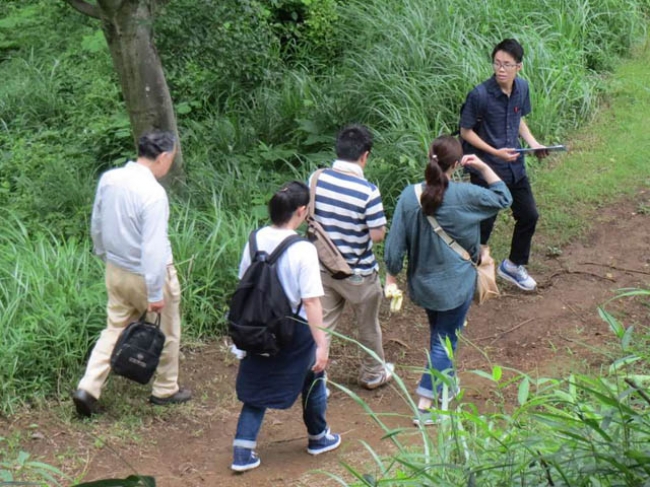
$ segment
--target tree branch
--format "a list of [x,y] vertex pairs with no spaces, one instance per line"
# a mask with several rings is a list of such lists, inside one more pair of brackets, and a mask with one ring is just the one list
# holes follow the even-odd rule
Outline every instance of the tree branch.
[[63,0],[79,12],[83,14],[91,17],[97,19],[101,19],[100,11],[97,5],[91,4],[83,0]]

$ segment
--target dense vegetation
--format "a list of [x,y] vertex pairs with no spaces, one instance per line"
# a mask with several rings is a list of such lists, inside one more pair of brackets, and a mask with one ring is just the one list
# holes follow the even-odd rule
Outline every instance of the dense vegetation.
[[[437,133],[455,131],[459,107],[468,89],[490,75],[490,47],[503,37],[516,36],[528,50],[522,75],[531,81],[534,111],[529,122],[539,140],[551,143],[590,118],[604,87],[603,77],[645,32],[649,0],[550,0],[542,5],[531,1],[365,0],[172,0],[160,14],[156,27],[158,44],[178,114],[186,164],[186,183],[173,189],[171,235],[177,265],[184,282],[185,335],[202,339],[220,332],[226,297],[233,288],[237,258],[248,231],[264,217],[266,200],[281,181],[304,178],[310,170],[331,160],[334,133],[347,122],[363,122],[377,133],[369,175],[381,187],[389,213],[402,186],[420,176],[426,145]],[[78,376],[89,346],[104,323],[102,267],[91,255],[87,232],[94,187],[100,172],[121,164],[133,154],[131,132],[99,24],[76,13],[62,2],[5,0],[0,6],[0,306],[0,407],[5,413],[31,396],[67,391]]]
[[[611,360],[598,377],[572,373],[564,379],[536,378],[523,374],[511,375],[496,364],[490,372],[474,371],[496,385],[498,413],[488,414],[478,410],[474,404],[462,402],[450,411],[439,411],[440,421],[433,434],[423,428],[418,431],[418,447],[413,447],[412,431],[393,430],[384,423],[384,416],[371,411],[359,396],[348,391],[386,433],[385,437],[395,444],[396,453],[385,459],[367,447],[373,454],[372,475],[350,465],[345,466],[359,480],[351,485],[338,476],[330,475],[342,485],[369,486],[414,486],[432,485],[444,487],[467,486],[647,486],[650,478],[650,452],[647,447],[650,436],[650,420],[647,413],[650,402],[650,397],[645,391],[650,376],[642,374],[648,370],[648,332],[637,335],[634,325],[626,327],[602,307],[599,312],[619,341],[621,347],[612,353]],[[398,379],[398,385],[414,413],[417,407],[410,399],[409,386]],[[514,408],[502,392],[517,386],[517,404]],[[650,291],[639,290],[624,293],[619,297],[650,296]]]

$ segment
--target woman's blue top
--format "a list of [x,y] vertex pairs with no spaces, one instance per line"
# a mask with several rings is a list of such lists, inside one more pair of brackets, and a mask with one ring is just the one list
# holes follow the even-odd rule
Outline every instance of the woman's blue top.
[[[408,185],[399,197],[385,246],[384,257],[388,273],[395,276],[402,270],[404,257],[408,255],[407,279],[410,298],[420,307],[437,311],[444,311],[456,308],[468,300],[475,290],[476,271],[471,262],[463,259],[434,232],[417,200],[413,185]],[[446,233],[470,253],[474,262],[478,257],[480,246],[480,222],[497,214],[499,210],[507,208],[513,203],[510,192],[503,182],[499,181],[486,188],[471,184],[450,181],[441,205],[436,211],[434,216]]]

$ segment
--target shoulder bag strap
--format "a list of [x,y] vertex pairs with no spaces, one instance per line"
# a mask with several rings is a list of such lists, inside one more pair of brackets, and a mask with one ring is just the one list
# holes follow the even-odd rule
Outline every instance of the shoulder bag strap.
[[[446,233],[433,216],[427,216],[427,219],[434,231],[442,240],[465,260],[467,260],[473,263],[469,254],[465,249]],[[422,188],[421,184],[417,183],[414,187],[416,198],[421,209],[422,207],[421,202]]]
[[310,184],[310,196],[309,213],[309,217],[313,219],[315,212],[315,206],[316,190],[317,182],[320,176],[324,171],[326,169],[319,169],[313,173]]

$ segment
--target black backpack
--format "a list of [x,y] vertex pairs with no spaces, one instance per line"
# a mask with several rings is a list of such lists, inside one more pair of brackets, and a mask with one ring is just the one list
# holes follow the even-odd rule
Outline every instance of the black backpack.
[[110,362],[113,373],[127,378],[141,384],[147,384],[156,370],[165,341],[165,335],[160,329],[160,314],[157,314],[156,323],[146,322],[146,309],[139,320],[131,323],[122,331],[112,352]]
[[230,309],[228,314],[229,334],[236,347],[249,353],[275,355],[284,347],[289,345],[293,337],[294,328],[298,320],[303,321],[298,314],[303,303],[299,305],[298,310],[294,313],[278,277],[276,263],[288,247],[305,239],[297,235],[291,235],[284,239],[270,255],[266,252],[258,250],[256,239],[258,229],[249,236],[249,245],[251,264],[242,278],[230,301]]

